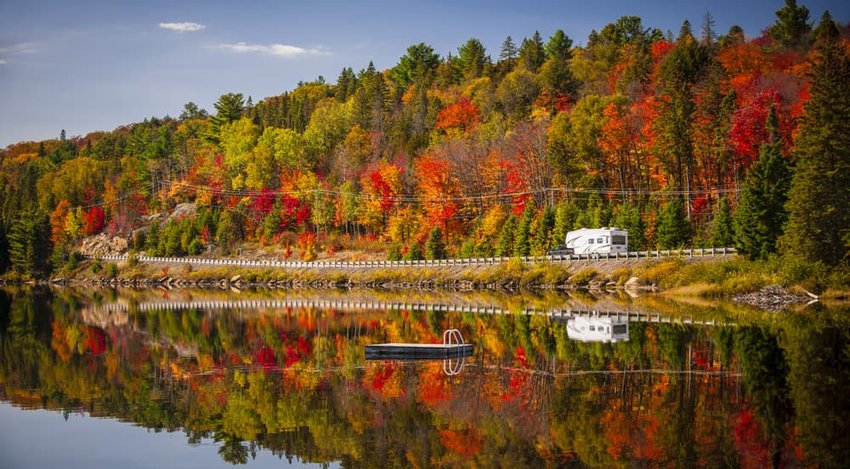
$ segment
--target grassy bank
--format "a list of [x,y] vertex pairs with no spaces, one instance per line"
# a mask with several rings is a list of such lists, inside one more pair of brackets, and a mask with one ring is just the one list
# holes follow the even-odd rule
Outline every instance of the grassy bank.
[[673,294],[688,296],[726,297],[755,291],[767,285],[780,285],[793,291],[801,293],[805,291],[817,294],[824,298],[850,298],[850,270],[846,266],[832,267],[791,257],[774,257],[764,261],[751,261],[741,257],[734,257],[715,262],[687,263],[677,260],[663,262],[648,266],[641,272],[637,273],[645,281],[657,284],[661,289]]
[[250,284],[275,283],[277,287],[334,287],[407,288],[411,287],[465,289],[564,289],[583,288],[600,289],[622,287],[628,282],[632,287],[663,290],[671,294],[683,296],[726,297],[754,291],[768,285],[778,284],[793,290],[813,292],[827,298],[845,298],[850,296],[850,271],[791,259],[773,259],[766,261],[750,261],[741,257],[725,258],[688,258],[661,260],[648,259],[593,262],[551,263],[528,264],[516,259],[497,266],[469,266],[340,269],[281,269],[234,267],[194,267],[186,265],[176,267],[128,262],[114,264],[95,261],[83,262],[72,271],[65,271],[60,276],[84,283],[114,278],[138,280],[180,279],[195,283],[228,281],[239,275],[239,281]]

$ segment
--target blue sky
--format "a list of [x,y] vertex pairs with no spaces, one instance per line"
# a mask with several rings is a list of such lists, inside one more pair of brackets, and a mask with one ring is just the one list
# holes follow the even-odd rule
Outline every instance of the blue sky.
[[[63,128],[70,137],[96,130],[108,130],[152,116],[178,115],[186,102],[192,101],[209,110],[221,94],[238,91],[255,100],[279,94],[320,75],[333,83],[343,67],[364,68],[371,59],[379,70],[392,67],[410,44],[425,42],[444,56],[471,37],[479,38],[495,58],[505,37],[510,35],[517,44],[538,29],[545,38],[561,28],[578,44],[584,44],[589,32],[628,14],[642,17],[644,25],[677,32],[683,20],[689,19],[697,30],[706,11],[711,11],[720,34],[736,23],[750,35],[756,35],[775,20],[774,12],[784,4],[784,0],[715,0],[663,1],[659,0],[463,1],[230,1],[88,0],[76,1],[0,0],[0,147],[19,141],[57,137]],[[850,1],[801,0],[816,21],[826,8],[841,22],[850,20]]]

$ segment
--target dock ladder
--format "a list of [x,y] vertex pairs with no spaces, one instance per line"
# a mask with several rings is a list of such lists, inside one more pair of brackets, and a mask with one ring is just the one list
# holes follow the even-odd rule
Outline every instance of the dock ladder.
[[[461,355],[460,348],[458,348],[459,352],[457,357],[447,359],[443,360],[443,369],[445,374],[449,376],[459,375],[465,363],[465,358]],[[443,336],[443,345],[464,345],[465,343],[464,339],[461,333],[458,329],[449,329],[444,331]]]

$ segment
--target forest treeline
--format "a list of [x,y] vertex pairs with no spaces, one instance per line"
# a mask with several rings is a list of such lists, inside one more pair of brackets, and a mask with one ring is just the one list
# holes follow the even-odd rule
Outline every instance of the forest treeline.
[[[747,35],[738,25],[719,35],[709,13],[697,29],[686,20],[676,35],[645,26],[639,17],[623,17],[591,33],[581,48],[561,29],[546,38],[538,32],[519,41],[507,36],[496,55],[474,37],[443,58],[425,43],[410,46],[394,67],[386,70],[344,68],[333,85],[321,77],[255,103],[236,91],[221,96],[211,114],[190,101],[178,118],[152,118],[107,132],[11,145],[0,153],[0,270],[39,276],[74,262],[74,246],[84,237],[100,233],[130,237],[132,249],[164,255],[196,255],[211,250],[227,253],[246,243],[280,246],[281,255],[311,260],[320,254],[371,243],[382,246],[390,258],[542,254],[563,241],[566,232],[577,227],[618,226],[629,230],[631,249],[734,245],[754,259],[779,253],[829,265],[847,262],[850,234],[850,31],[826,14],[815,23],[805,7],[789,0],[763,32]],[[149,216],[188,202],[197,207],[188,216],[151,220]]]

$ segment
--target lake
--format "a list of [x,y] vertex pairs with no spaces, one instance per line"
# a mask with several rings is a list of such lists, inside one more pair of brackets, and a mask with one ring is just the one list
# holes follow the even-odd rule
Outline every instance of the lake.
[[[795,313],[763,313],[735,305],[702,301],[678,303],[656,297],[497,294],[341,292],[168,291],[41,289],[0,289],[0,465],[4,467],[225,467],[233,465],[314,467],[553,466],[580,467],[764,467],[773,465],[843,467],[850,455],[850,308],[813,305]],[[365,345],[387,342],[440,343],[445,329],[457,328],[474,348],[473,356],[448,360],[366,361]]]

